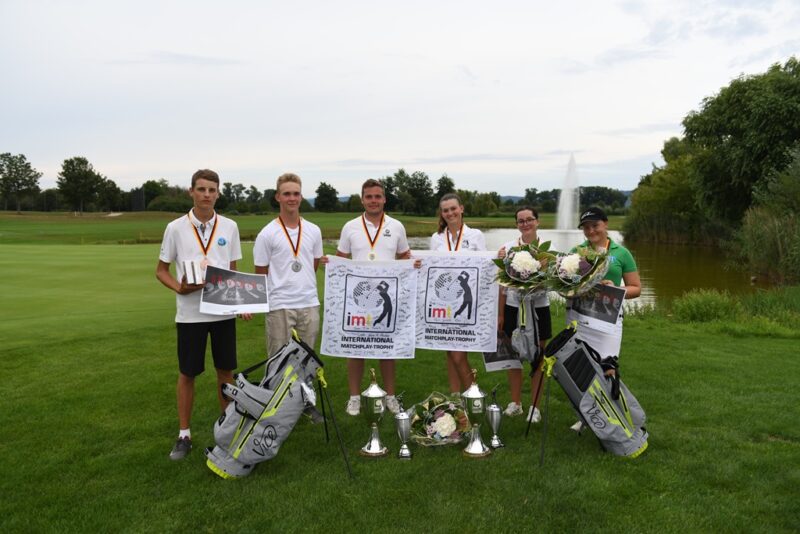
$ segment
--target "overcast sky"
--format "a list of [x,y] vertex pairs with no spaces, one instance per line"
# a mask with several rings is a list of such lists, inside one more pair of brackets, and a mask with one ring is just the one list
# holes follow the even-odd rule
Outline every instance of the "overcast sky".
[[663,140],[682,133],[681,119],[737,76],[757,73],[800,52],[800,3],[796,0],[654,1],[384,2],[158,1],[0,1],[0,152],[23,153],[44,175],[40,185],[53,187],[63,159],[81,155],[125,190],[158,177],[185,186],[196,168],[217,169],[223,180],[270,188],[278,175],[289,170],[303,176],[305,196],[313,197],[320,180],[334,185],[342,195],[357,192],[363,180],[393,174],[399,168],[426,172],[434,182],[446,172],[460,188],[521,195],[527,186],[542,190],[561,187],[570,153],[575,155],[581,184],[632,189],[660,158]]

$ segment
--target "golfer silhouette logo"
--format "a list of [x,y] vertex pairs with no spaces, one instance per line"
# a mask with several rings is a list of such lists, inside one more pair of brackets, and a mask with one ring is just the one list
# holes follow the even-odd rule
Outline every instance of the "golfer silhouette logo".
[[349,296],[345,301],[343,329],[347,331],[354,331],[367,332],[372,331],[385,332],[394,331],[394,302],[397,297],[397,281],[392,279],[378,278],[369,278],[353,276],[347,283],[347,292]]
[[386,281],[380,281],[376,288],[382,300],[382,310],[381,314],[374,323],[374,327],[386,318],[386,326],[390,327],[393,308],[392,301],[388,293],[389,286]]
[[470,275],[466,271],[462,271],[457,278],[462,290],[462,303],[459,309],[454,313],[453,317],[456,318],[465,310],[467,311],[467,319],[471,320],[472,316],[473,298],[471,289],[469,283]]

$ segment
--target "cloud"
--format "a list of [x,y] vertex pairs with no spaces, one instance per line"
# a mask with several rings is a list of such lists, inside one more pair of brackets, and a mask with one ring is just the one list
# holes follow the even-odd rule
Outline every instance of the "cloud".
[[672,132],[678,129],[682,129],[680,121],[672,121],[670,122],[665,122],[644,124],[632,127],[598,131],[596,133],[603,135],[620,136],[628,136],[653,133],[654,132]]
[[729,67],[742,67],[757,63],[761,63],[768,61],[771,63],[785,61],[789,56],[796,55],[800,55],[800,39],[792,39],[779,44],[764,48],[746,56],[737,57],[729,62]]
[[560,70],[566,74],[580,74],[597,70],[605,69],[627,63],[653,60],[654,59],[663,59],[669,57],[669,53],[663,49],[659,49],[646,45],[631,45],[609,49],[594,57],[590,62],[586,63],[569,59],[565,59],[560,62]]
[[[342,167],[370,167],[374,166],[389,167],[400,167],[404,165],[436,164],[445,163],[479,162],[484,161],[509,162],[527,162],[540,161],[542,157],[529,154],[501,154],[482,153],[476,154],[449,155],[433,157],[415,158],[400,160],[386,160],[364,159],[356,158],[336,161],[332,164]],[[572,153],[573,151],[560,152],[556,151],[554,154]]]
[[169,64],[170,65],[189,65],[216,66],[237,65],[242,63],[240,61],[226,58],[221,58],[163,51],[157,51],[149,53],[146,57],[140,59],[128,59],[112,61],[111,64],[121,64],[128,65],[132,64],[151,65]]

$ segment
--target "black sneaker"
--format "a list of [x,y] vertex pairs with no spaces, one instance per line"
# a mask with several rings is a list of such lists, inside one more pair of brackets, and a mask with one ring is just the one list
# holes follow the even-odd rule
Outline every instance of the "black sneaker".
[[178,438],[169,456],[171,460],[180,460],[187,456],[190,451],[192,447],[192,443],[191,438],[187,437],[182,438]]

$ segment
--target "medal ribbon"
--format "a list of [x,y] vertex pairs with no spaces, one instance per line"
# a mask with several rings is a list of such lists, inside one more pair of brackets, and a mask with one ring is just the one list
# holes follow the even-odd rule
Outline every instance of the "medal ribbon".
[[218,220],[217,216],[214,219],[214,224],[212,228],[211,234],[207,245],[203,245],[203,240],[195,224],[192,221],[190,216],[189,221],[194,233],[200,247],[203,252],[204,257],[207,257],[208,250],[210,249],[213,243],[213,240],[217,226]]
[[461,228],[460,226],[456,239],[455,248],[451,248],[451,242],[449,228],[446,231],[446,235],[447,241],[448,251],[457,251],[459,250],[463,234],[463,228],[464,226],[462,222]]
[[282,219],[279,215],[278,219],[281,226],[287,239],[288,240],[294,256],[296,261],[299,253],[302,235],[302,219],[299,220],[298,225],[298,235],[296,247],[294,243],[293,243],[286,226],[282,220]]
[[362,216],[362,224],[365,234],[366,234],[372,250],[374,250],[375,245],[380,235],[380,232],[383,225],[384,221],[385,214],[382,213],[380,222],[377,229],[374,240],[370,235],[366,225],[366,221],[363,213]]

